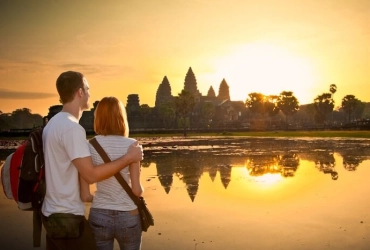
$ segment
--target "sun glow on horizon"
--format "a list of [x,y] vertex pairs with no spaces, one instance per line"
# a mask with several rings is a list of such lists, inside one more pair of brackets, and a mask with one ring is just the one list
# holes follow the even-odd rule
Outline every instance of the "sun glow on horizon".
[[218,60],[215,66],[215,70],[218,78],[225,79],[230,88],[230,95],[232,100],[240,100],[245,101],[249,93],[256,92],[266,95],[277,95],[284,91],[293,91],[294,95],[301,101],[305,101],[311,99],[307,90],[314,82],[317,82],[316,75],[308,58],[304,58],[293,55],[288,51],[278,47],[261,43],[255,43],[246,45],[236,49],[230,54]]

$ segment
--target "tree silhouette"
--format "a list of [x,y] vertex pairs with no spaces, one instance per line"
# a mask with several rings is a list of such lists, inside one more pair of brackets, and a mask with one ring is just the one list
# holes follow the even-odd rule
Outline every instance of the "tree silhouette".
[[341,107],[344,112],[348,115],[348,123],[350,123],[352,114],[355,110],[359,103],[359,100],[353,95],[346,95],[342,100],[342,105]]
[[140,112],[144,119],[144,129],[146,126],[146,120],[148,115],[150,114],[151,110],[149,106],[150,105],[144,104],[143,103],[140,107]]
[[41,115],[37,114],[32,114],[30,109],[26,108],[21,108],[23,109],[17,109],[13,111],[11,115],[12,119],[12,122],[15,127],[21,129],[28,128],[32,128],[37,126],[41,126],[43,124],[43,120]]
[[296,113],[299,109],[299,104],[298,100],[293,94],[293,92],[289,91],[285,91],[281,92],[277,101],[277,105],[279,109],[283,112],[286,117],[286,121],[288,121],[288,117],[291,116]]
[[169,127],[172,123],[175,117],[175,110],[174,103],[172,102],[168,102],[166,103],[162,103],[158,108],[158,112],[159,116],[161,119],[165,128]]
[[263,94],[254,92],[247,95],[250,96],[246,99],[245,104],[249,109],[255,116],[259,114],[263,114],[264,112],[264,100],[265,98]]
[[[254,116],[264,116],[265,119],[266,115],[267,115],[271,118],[276,115],[279,113],[279,109],[277,105],[278,97],[279,96],[273,95],[266,96],[260,93],[257,93],[253,92],[255,93],[250,93],[248,98],[246,99],[245,104],[249,109]],[[270,120],[270,125],[271,123],[271,119]]]
[[207,123],[211,120],[215,113],[215,108],[212,102],[204,102],[202,106],[202,110],[201,111],[202,117],[204,117],[206,123]]
[[320,124],[321,124],[325,123],[328,115],[329,114],[333,111],[334,105],[334,101],[332,97],[332,94],[328,93],[324,93],[321,95],[317,96],[314,100],[315,115],[314,117],[316,122]]
[[[332,95],[332,99],[334,99],[334,97],[333,97],[337,90],[337,86],[335,84],[331,84],[329,88],[329,90]],[[334,110],[333,112],[332,110],[332,123],[334,122],[333,119]],[[335,105],[335,100],[334,103]]]
[[280,110],[277,104],[277,102],[279,98],[279,96],[274,95],[270,95],[265,98],[264,108],[265,112],[266,113],[271,117],[272,117],[278,114]]
[[365,109],[366,104],[363,102],[359,100],[358,101],[358,102],[353,114],[355,118],[357,118],[355,117],[361,118]]
[[178,116],[180,120],[179,121],[181,127],[182,125],[184,132],[184,136],[186,136],[186,130],[188,125],[189,127],[189,121],[190,121],[189,117],[195,105],[195,99],[191,92],[190,92],[186,90],[182,90],[182,91],[175,100],[175,109]]
[[337,86],[335,84],[331,84],[329,90],[330,88],[330,93],[334,95],[334,92],[335,94],[337,90]]

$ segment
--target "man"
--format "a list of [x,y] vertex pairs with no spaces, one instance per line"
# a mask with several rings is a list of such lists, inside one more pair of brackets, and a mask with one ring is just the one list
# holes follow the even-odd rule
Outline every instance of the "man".
[[90,184],[97,182],[112,176],[131,163],[142,160],[143,155],[141,146],[137,142],[130,146],[126,155],[114,161],[98,166],[93,165],[84,128],[78,123],[82,115],[83,111],[89,109],[89,85],[85,77],[79,72],[68,71],[61,74],[56,81],[56,85],[63,107],[61,111],[49,120],[43,131],[44,154],[45,158],[46,193],[42,207],[43,223],[47,233],[46,238],[46,249],[66,249],[71,250],[76,249],[96,249],[95,242],[90,228],[84,215],[85,211],[85,204],[80,200],[79,175]]

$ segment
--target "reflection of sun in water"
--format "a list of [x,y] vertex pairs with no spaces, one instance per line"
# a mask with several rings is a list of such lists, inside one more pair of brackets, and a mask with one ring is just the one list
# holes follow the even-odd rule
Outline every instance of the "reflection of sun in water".
[[251,176],[254,181],[268,186],[273,185],[281,180],[282,180],[282,178],[281,174],[274,174],[268,173],[261,176]]
[[263,186],[267,187],[271,187],[273,186],[283,179],[281,166],[280,166],[275,163],[263,165],[254,165],[252,161],[248,160],[245,163],[245,169],[244,176],[251,182],[255,184],[260,187]]

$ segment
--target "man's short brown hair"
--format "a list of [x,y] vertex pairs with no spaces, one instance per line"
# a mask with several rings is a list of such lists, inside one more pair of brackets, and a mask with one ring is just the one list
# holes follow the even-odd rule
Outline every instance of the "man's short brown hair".
[[76,92],[81,87],[84,91],[84,84],[83,82],[84,76],[82,73],[73,71],[68,71],[60,74],[60,75],[57,79],[56,84],[57,90],[60,97],[60,102],[63,104],[67,103],[72,101]]

